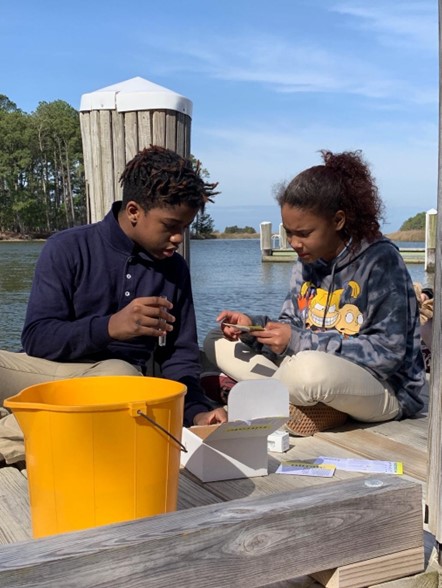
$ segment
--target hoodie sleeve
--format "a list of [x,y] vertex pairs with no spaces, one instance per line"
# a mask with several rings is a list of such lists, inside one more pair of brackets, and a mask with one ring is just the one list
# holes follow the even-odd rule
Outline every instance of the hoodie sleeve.
[[405,364],[410,363],[419,352],[417,321],[417,302],[408,272],[400,255],[392,246],[382,248],[381,255],[365,255],[358,268],[352,268],[354,279],[360,284],[361,290],[357,302],[362,314],[363,320],[358,335],[346,337],[333,327],[323,330],[313,330],[299,326],[300,310],[293,302],[299,280],[293,284],[292,296],[285,301],[279,320],[292,323],[292,335],[286,354],[294,354],[306,350],[317,350],[338,355],[364,367],[381,380],[386,380]]
[[76,243],[60,234],[49,238],[43,248],[37,262],[29,299],[21,340],[24,349],[29,355],[55,361],[80,361],[99,352],[112,341],[108,333],[109,315],[103,316],[91,313],[80,317],[76,316],[73,299],[78,261],[74,255],[78,248]]

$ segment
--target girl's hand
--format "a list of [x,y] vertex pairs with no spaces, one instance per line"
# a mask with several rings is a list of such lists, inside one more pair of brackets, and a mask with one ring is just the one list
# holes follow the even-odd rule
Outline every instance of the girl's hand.
[[291,338],[291,328],[289,324],[280,322],[268,322],[265,326],[265,331],[252,331],[249,333],[256,338],[258,342],[270,348],[275,354],[281,354],[286,350]]
[[220,326],[224,336],[229,340],[234,341],[238,340],[242,332],[232,327],[228,327],[223,324],[226,323],[250,326],[252,323],[251,319],[246,315],[237,311],[224,310],[217,316],[216,321],[221,323]]

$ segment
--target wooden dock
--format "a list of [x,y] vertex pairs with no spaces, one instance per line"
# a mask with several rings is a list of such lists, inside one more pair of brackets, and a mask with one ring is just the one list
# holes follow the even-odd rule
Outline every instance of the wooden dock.
[[[297,259],[297,255],[293,249],[289,248],[282,249],[276,248],[275,249],[267,250],[263,253],[261,258],[262,262],[292,262]],[[399,250],[406,264],[424,264],[425,260],[425,248],[400,248]]]
[[[279,228],[279,233],[272,234],[272,226],[270,222],[262,222],[260,225],[260,242],[261,258],[262,262],[292,262],[297,259],[297,255],[289,245],[287,234],[281,222]],[[426,272],[434,272],[435,268],[436,243],[437,231],[437,211],[433,209],[426,213],[425,247],[421,248],[409,247],[399,247],[399,250],[406,264],[424,264]]]
[[[426,489],[428,413],[426,409],[418,418],[371,425],[352,422],[339,429],[305,438],[291,437],[291,449],[285,454],[269,454],[269,476],[204,484],[185,470],[180,471],[179,512],[32,541],[31,536],[26,470],[14,467],[0,466],[0,585],[9,587],[66,586],[84,588],[96,586],[129,588],[146,584],[152,587],[179,585],[183,587],[260,586],[277,584],[278,588],[310,588],[315,587],[356,588],[414,575],[424,570],[438,569],[433,551],[434,539],[423,526],[421,501]],[[337,470],[332,478],[323,478],[275,474],[276,469],[282,460],[312,459],[320,456],[400,461],[404,467],[404,475],[371,475]]]

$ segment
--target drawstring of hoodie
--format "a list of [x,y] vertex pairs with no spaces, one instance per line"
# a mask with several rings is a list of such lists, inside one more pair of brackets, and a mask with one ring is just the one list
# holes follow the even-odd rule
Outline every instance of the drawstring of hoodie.
[[343,256],[351,244],[352,238],[351,238],[345,245],[342,251],[338,255],[335,259],[332,267],[331,274],[331,281],[327,293],[326,305],[325,305],[322,323],[322,328],[324,331],[325,327],[326,318],[330,305],[330,301],[334,290],[335,280],[335,274],[339,258]]
[[333,292],[334,286],[335,276],[335,272],[337,264],[337,260],[333,264],[331,274],[331,281],[329,287],[328,286],[327,296],[322,322],[322,328],[324,331],[325,327],[326,317],[329,309],[331,297]]

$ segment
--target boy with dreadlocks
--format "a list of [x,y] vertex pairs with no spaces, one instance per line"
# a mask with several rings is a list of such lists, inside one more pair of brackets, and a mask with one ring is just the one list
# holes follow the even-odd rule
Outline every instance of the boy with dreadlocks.
[[[176,252],[184,234],[196,215],[215,194],[216,184],[205,183],[191,163],[170,150],[152,146],[137,154],[127,165],[121,177],[123,200],[115,203],[103,220],[97,223],[66,230],[51,236],[46,242],[37,264],[22,335],[23,353],[0,351],[0,401],[30,385],[65,378],[104,375],[151,375],[146,368],[154,356],[163,377],[185,383],[186,388],[184,425],[209,424],[226,421],[226,412],[205,396],[199,385],[200,369],[195,317],[188,265]],[[10,462],[23,457],[15,445],[6,439],[20,432],[12,414],[0,421],[0,451]]]

